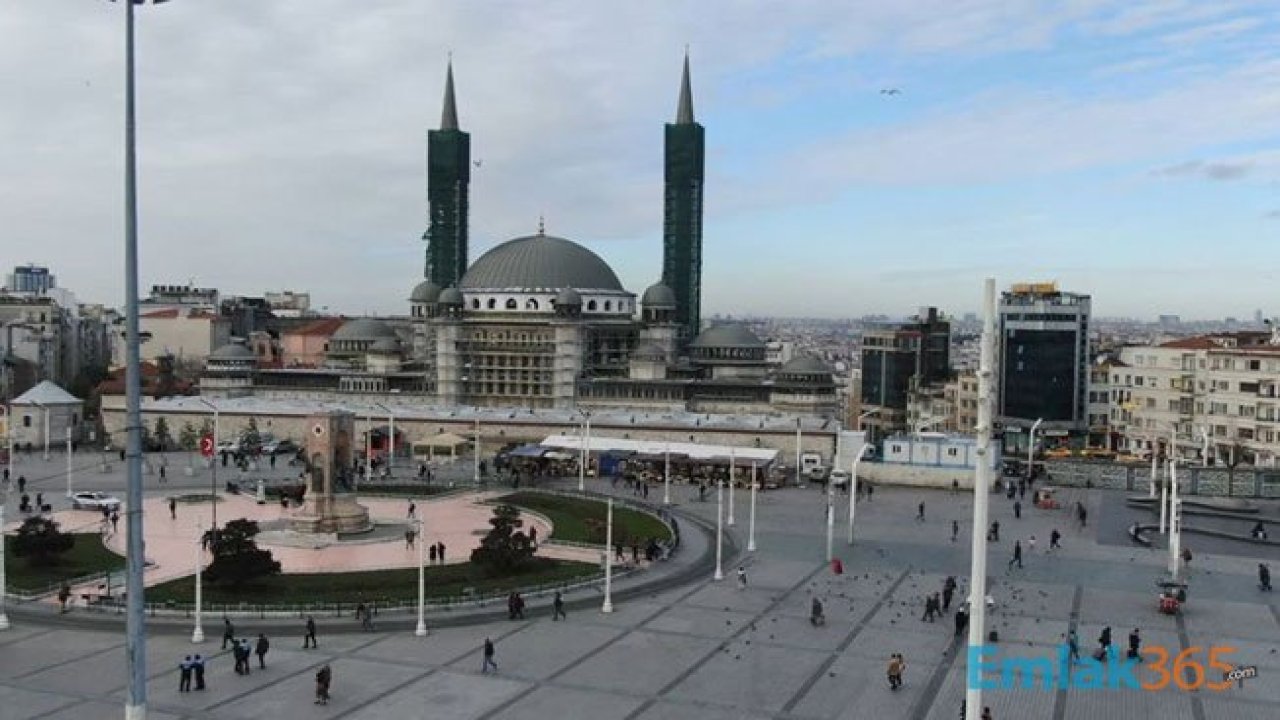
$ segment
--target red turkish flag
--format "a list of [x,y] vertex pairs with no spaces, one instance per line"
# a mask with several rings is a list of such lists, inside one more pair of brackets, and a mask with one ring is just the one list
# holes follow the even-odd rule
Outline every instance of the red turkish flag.
[[215,447],[214,440],[212,435],[203,435],[200,440],[200,452],[205,457],[211,457],[214,455]]

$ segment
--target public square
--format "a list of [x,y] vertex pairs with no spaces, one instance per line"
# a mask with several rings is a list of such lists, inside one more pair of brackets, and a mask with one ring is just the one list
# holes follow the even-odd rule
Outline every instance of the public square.
[[[166,718],[541,718],[561,716],[603,718],[958,718],[967,664],[956,652],[952,615],[923,622],[923,595],[941,590],[944,577],[956,575],[965,596],[971,495],[882,487],[858,507],[855,547],[844,543],[847,495],[836,495],[835,554],[845,566],[838,576],[825,561],[825,494],[815,486],[761,493],[757,510],[757,552],[747,554],[748,494],[739,490],[721,581],[711,579],[712,548],[688,521],[679,562],[708,569],[691,582],[653,590],[619,587],[613,614],[601,614],[599,591],[569,596],[568,620],[553,622],[547,600],[534,599],[527,621],[508,621],[494,614],[433,620],[427,638],[412,635],[412,616],[382,616],[375,632],[363,632],[348,618],[319,617],[319,649],[302,650],[302,620],[235,618],[237,636],[253,638],[263,631],[273,640],[265,668],[243,677],[232,672],[229,651],[219,650],[220,618],[206,618],[207,642],[192,645],[189,623],[161,617],[151,624],[148,641],[149,705],[152,716]],[[1131,628],[1141,628],[1144,643],[1177,651],[1191,647],[1231,646],[1230,663],[1258,667],[1259,677],[1227,691],[987,690],[983,696],[996,718],[1086,719],[1149,716],[1196,719],[1273,718],[1280,691],[1266,676],[1280,670],[1280,607],[1256,588],[1256,558],[1197,553],[1190,571],[1190,596],[1183,615],[1165,616],[1156,611],[1156,581],[1164,571],[1166,552],[1118,543],[1126,516],[1103,508],[1124,501],[1121,492],[1060,490],[1065,510],[1024,509],[1019,520],[1005,497],[991,496],[991,518],[1002,523],[1001,541],[990,546],[991,595],[996,605],[987,626],[999,633],[996,657],[1055,657],[1068,627],[1075,624],[1083,651],[1091,652],[1102,627],[1110,624],[1120,647]],[[0,699],[7,718],[119,718],[126,684],[122,617],[76,610],[64,616],[10,606],[11,629],[0,635]],[[209,658],[208,690],[179,694],[177,664],[197,651]],[[676,515],[714,522],[716,504],[684,486],[673,488]],[[333,700],[325,707],[312,704],[314,671],[326,662],[333,666]],[[179,475],[162,488],[153,474],[145,478],[150,499],[208,481]],[[891,692],[885,678],[886,662],[897,651],[907,662],[903,689]],[[57,457],[42,476],[34,459],[30,475],[58,502]],[[1006,570],[1013,540],[1039,539],[1024,555],[1024,568]],[[495,641],[498,672],[481,674],[481,646],[486,637]],[[119,492],[119,476],[84,473],[80,483]],[[1078,499],[1098,522],[1079,530],[1071,510]],[[810,603],[815,595],[825,604],[826,625],[809,624]],[[626,486],[590,479],[591,491],[627,494]],[[1062,550],[1045,552],[1054,528],[1063,532]],[[740,565],[748,575],[747,589],[739,589],[734,576]],[[952,519],[960,522],[960,540],[951,542]],[[925,521],[917,521],[918,503],[925,502]]]

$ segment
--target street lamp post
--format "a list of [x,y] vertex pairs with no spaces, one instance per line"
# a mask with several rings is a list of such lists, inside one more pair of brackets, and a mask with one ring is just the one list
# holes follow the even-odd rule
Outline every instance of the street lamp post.
[[1035,433],[1043,421],[1043,417],[1035,421],[1031,427],[1029,435],[1028,449],[1027,476],[1028,484],[1031,480],[1033,475],[1034,465],[1035,437]]
[[756,552],[756,541],[755,537],[756,521],[757,477],[757,467],[754,461],[751,467],[751,474],[749,522],[749,528],[747,550],[750,552]]
[[42,458],[46,462],[50,460],[50,413],[48,405],[40,405],[43,412],[43,445],[44,445]]
[[797,417],[796,422],[796,439],[795,462],[795,483],[798,487],[801,483],[801,465],[802,453],[801,449],[802,443],[802,423],[801,418]]
[[1153,441],[1151,456],[1151,462],[1149,486],[1149,498],[1154,499],[1156,495],[1156,487],[1158,480],[1158,461],[1154,443]]
[[211,529],[216,533],[218,527],[217,520],[217,470],[221,457],[221,451],[219,447],[220,419],[219,409],[217,405],[197,395],[193,399],[211,409],[213,413],[213,435],[212,439],[213,453],[211,457],[211,490],[210,496],[211,512]]
[[[425,637],[428,633],[425,618],[425,547],[426,543],[425,532],[425,517],[415,519],[417,538],[416,542],[418,549],[418,610],[417,623],[414,634],[418,637]],[[423,513],[425,516],[425,500],[423,506]]]
[[717,507],[716,530],[716,565],[713,577],[714,580],[718,581],[723,579],[722,563],[723,545],[723,481],[717,480]]
[[9,487],[7,482],[0,491],[0,631],[10,629],[10,623],[6,611],[6,605],[7,581],[5,561],[5,538],[3,530],[5,521],[5,514],[9,493]]
[[1177,485],[1176,460],[1170,459],[1168,473],[1171,491],[1169,499],[1169,555],[1168,566],[1172,581],[1177,581],[1180,573],[1181,533],[1181,502],[1177,495]]
[[[366,485],[371,484],[372,460],[373,460],[372,451],[373,419],[372,411],[368,411],[366,417],[367,424],[366,429],[365,458],[365,477]],[[358,478],[353,489],[358,490]]]
[[726,523],[727,526],[731,527],[735,526],[735,497],[736,475],[736,455],[735,451],[731,446],[730,453],[728,492],[728,505]]
[[601,609],[601,613],[613,613],[613,607],[611,590],[612,586],[613,546],[613,497],[607,499],[606,542],[605,554],[606,558],[605,577],[604,599]]
[[203,550],[201,527],[197,522],[196,527],[197,531],[194,546],[195,559],[194,566],[195,599],[194,616],[194,624],[191,643],[202,643],[205,639],[202,621],[202,572]]
[[66,487],[66,496],[70,498],[73,494],[72,486],[73,468],[73,432],[70,423],[66,427],[66,467],[65,471]]
[[[974,472],[974,503],[972,532],[969,606],[971,614],[968,637],[968,657],[976,657],[980,647],[987,642],[985,626],[986,616],[987,547],[986,534],[991,477],[992,416],[995,398],[993,381],[995,348],[995,280],[987,279],[984,284],[984,320],[980,346],[978,417],[977,424],[977,460]],[[966,689],[965,706],[965,718],[979,718],[982,711],[982,683],[973,683]]]
[[671,505],[670,494],[670,459],[669,442],[664,446],[664,488],[663,505]]
[[585,479],[587,466],[589,459],[590,429],[590,413],[583,410],[582,414],[584,420],[580,437],[581,441],[579,470],[578,487],[579,492],[585,492]]
[[481,449],[480,418],[477,416],[475,420],[474,433],[473,471],[474,481],[477,489],[481,486],[481,481],[480,462]]

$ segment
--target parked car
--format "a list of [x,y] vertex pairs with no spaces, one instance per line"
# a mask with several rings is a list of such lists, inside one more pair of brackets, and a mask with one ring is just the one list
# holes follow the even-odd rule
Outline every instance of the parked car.
[[72,507],[75,509],[92,510],[96,510],[100,511],[105,508],[111,510],[115,510],[120,507],[121,501],[117,498],[102,492],[79,492],[72,495]]
[[296,443],[288,439],[283,439],[279,440],[271,440],[264,443],[261,447],[261,453],[268,455],[294,453],[299,449]]

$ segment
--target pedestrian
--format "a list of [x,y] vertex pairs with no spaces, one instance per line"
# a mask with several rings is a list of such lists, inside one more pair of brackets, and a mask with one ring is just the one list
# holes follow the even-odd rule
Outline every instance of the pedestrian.
[[222,644],[221,649],[225,650],[229,642],[234,646],[235,640],[234,628],[229,618],[224,616],[224,630],[222,638]]
[[1082,502],[1077,501],[1077,517],[1081,530],[1087,526],[1087,510]]
[[437,557],[440,564],[445,564],[445,557],[446,547],[443,542],[439,542],[438,545]]
[[968,621],[968,612],[962,607],[957,609],[957,611],[954,617],[955,629],[955,636],[958,637],[967,629]]
[[405,535],[406,549],[413,549],[415,542],[416,533],[414,529],[410,528],[405,531]]
[[37,512],[41,512],[44,506],[43,499],[43,492],[36,492],[35,508]]
[[959,490],[959,485],[958,480],[953,478],[951,485],[951,491],[953,495],[957,494]]
[[925,600],[925,610],[921,621],[933,622],[938,612],[938,603],[937,603],[934,595],[926,595]]
[[1020,498],[1024,498],[1027,490],[1027,483],[1024,481],[1020,481],[1018,490]]
[[951,541],[956,542],[958,537],[959,529],[959,524],[957,520],[953,520],[952,523]]
[[874,485],[868,482],[866,485],[866,499],[869,503],[871,501],[874,490]]
[[416,519],[416,503],[411,499],[408,503],[407,514],[407,519]]
[[529,531],[529,541],[531,546],[536,547],[537,545],[537,530],[536,526],[531,525]]
[[332,678],[331,666],[327,663],[317,671],[315,678],[316,684],[316,695],[315,704],[327,705],[330,698],[330,690]]
[[1099,644],[1098,658],[1102,660],[1106,660],[1108,651],[1112,643],[1112,631],[1110,626],[1106,626],[1101,632],[1098,640]]
[[1013,505],[1014,514],[1016,519],[1021,519],[1021,514],[1022,506],[1020,501],[1015,501]]
[[823,606],[820,600],[816,597],[814,597],[811,604],[811,608],[810,623],[815,627],[825,625],[825,618]]
[[1030,535],[1028,542],[1028,553],[1034,554],[1037,542],[1035,535]]
[[110,517],[110,521],[112,529],[112,533],[114,534],[118,531],[118,527],[119,515],[118,511],[113,511]]
[[435,564],[437,559],[437,545],[433,544],[429,546],[429,559],[431,564]]
[[895,653],[891,655],[887,670],[887,674],[891,690],[896,690],[900,689],[903,683],[902,677],[906,666],[903,656],[899,653]]
[[737,584],[738,590],[745,590],[747,586],[747,575],[744,566],[739,566],[736,572]]
[[1184,547],[1181,552],[1181,558],[1184,564],[1189,567],[1192,559],[1192,553],[1188,547]]
[[556,590],[553,600],[553,621],[558,620],[562,618],[567,620],[567,616],[564,609],[564,604],[561,592]]
[[495,672],[499,669],[494,659],[495,653],[494,645],[490,638],[485,638],[483,645],[483,653],[482,674],[486,674],[490,668]]
[[373,631],[374,629],[373,618],[376,612],[376,608],[374,603],[370,603],[368,607],[365,610],[362,620],[362,629],[366,631]]
[[177,503],[176,498],[171,497],[168,502],[168,505],[171,516],[171,520],[172,519],[176,520],[176,511]]
[[162,483],[166,482],[167,479],[166,474],[167,464],[162,462],[159,466],[159,481]]
[[916,518],[918,522],[925,522],[925,503],[921,501],[918,505],[918,510]]
[[314,648],[318,647],[316,636],[316,625],[313,616],[308,616],[305,624],[304,645],[304,649],[309,647]]
[[57,596],[60,603],[60,612],[63,613],[67,612],[67,604],[72,594],[69,584],[63,583],[60,588]]
[[990,706],[984,706],[980,720],[995,720],[991,710]]
[[1061,537],[1061,533],[1055,528],[1051,531],[1050,540],[1049,550],[1061,549],[1060,541]]
[[191,688],[192,674],[192,657],[188,654],[179,665],[180,673],[179,692],[189,692]]
[[255,647],[255,653],[259,661],[260,669],[265,669],[265,657],[269,650],[270,646],[269,640],[264,633],[260,633],[257,639]]
[[1077,632],[1074,627],[1069,630],[1067,635],[1068,655],[1068,659],[1070,663],[1075,664],[1080,662],[1079,643]]
[[956,589],[956,582],[954,576],[947,576],[942,593],[942,611],[948,611],[953,598],[954,593]]
[[1142,662],[1140,649],[1141,643],[1140,632],[1138,628],[1134,628],[1128,637],[1128,643],[1129,647],[1127,657]]
[[241,674],[248,675],[251,669],[250,660],[252,649],[247,638],[239,641],[235,647],[235,655],[239,665]]
[[988,540],[992,542],[999,542],[999,533],[1000,525],[999,521],[992,521],[988,534]]
[[1271,578],[1269,567],[1266,563],[1260,563],[1258,567],[1259,586],[1262,591],[1268,592],[1272,591]]
[[1013,554],[1008,564],[1007,569],[1011,569],[1016,564],[1020,569],[1023,567],[1022,562],[1022,549],[1020,541],[1016,540],[1013,550]]
[[24,475],[20,475],[18,478],[18,487],[19,493],[25,492],[27,481]]
[[205,662],[201,655],[196,654],[192,660],[192,671],[194,676],[195,688],[196,691],[201,691],[206,689],[205,678]]

